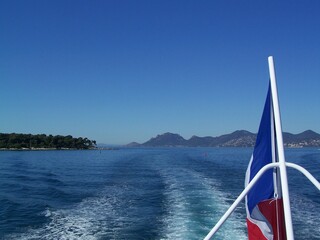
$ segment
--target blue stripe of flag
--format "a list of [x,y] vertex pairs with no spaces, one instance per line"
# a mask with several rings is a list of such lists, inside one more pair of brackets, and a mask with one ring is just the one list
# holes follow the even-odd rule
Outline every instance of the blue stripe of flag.
[[[271,121],[271,89],[269,84],[269,88],[265,104],[263,113],[258,132],[256,142],[253,153],[253,159],[251,164],[250,173],[250,182],[253,178],[262,167],[272,162],[272,157],[271,124],[273,124],[273,121]],[[273,171],[274,170],[270,169],[262,175],[262,176],[252,189],[250,191],[247,196],[248,209],[251,214],[255,206],[260,202],[264,200],[272,198],[274,196]]]

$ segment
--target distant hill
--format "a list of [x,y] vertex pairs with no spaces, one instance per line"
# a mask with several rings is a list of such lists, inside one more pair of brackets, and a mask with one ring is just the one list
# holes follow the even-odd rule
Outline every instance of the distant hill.
[[311,130],[308,130],[301,133],[297,134],[284,133],[283,136],[284,145],[290,147],[320,147],[320,134],[317,133]]
[[[152,138],[146,142],[141,144],[137,143],[131,143],[126,146],[133,147],[176,147],[180,146],[193,147],[253,147],[255,143],[256,139],[256,134],[243,130],[239,130],[234,132],[216,137],[207,136],[205,137],[192,136],[188,141],[178,134],[170,133],[165,133]],[[297,134],[283,133],[284,143],[285,147],[320,147],[320,134],[310,130]]]
[[169,133],[165,133],[161,135],[157,135],[156,137],[152,138],[148,141],[141,145],[151,147],[170,146],[186,146],[187,142],[184,138],[177,134]]
[[128,147],[136,147],[140,146],[140,144],[136,142],[132,142],[126,145]]

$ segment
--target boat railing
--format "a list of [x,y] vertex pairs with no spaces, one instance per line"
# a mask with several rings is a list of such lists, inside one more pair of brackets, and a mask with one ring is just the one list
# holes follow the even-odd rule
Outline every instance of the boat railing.
[[[263,174],[268,170],[272,168],[279,168],[281,163],[277,162],[273,162],[275,163],[270,163],[261,168],[260,170],[245,188],[242,192],[221,218],[207,235],[204,239],[205,240],[209,240],[219,229],[224,223],[239,204],[248,193],[250,190],[256,183]],[[315,177],[305,169],[299,165],[287,162],[285,163],[286,167],[290,167],[295,169],[299,171],[307,178],[308,178],[311,183],[315,185],[315,186],[320,192],[320,184]]]

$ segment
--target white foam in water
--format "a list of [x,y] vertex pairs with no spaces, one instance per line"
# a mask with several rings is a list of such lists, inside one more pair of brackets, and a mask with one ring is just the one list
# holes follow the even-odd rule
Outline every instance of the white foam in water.
[[[167,169],[166,171],[162,171],[161,174],[167,187],[166,193],[167,203],[167,208],[170,209],[168,214],[163,221],[165,227],[163,235],[163,239],[201,239],[209,232],[212,227],[229,207],[229,203],[227,203],[227,196],[222,192],[218,190],[219,185],[211,179],[208,179],[198,173],[188,170],[181,171],[181,169]],[[245,219],[234,213],[230,219],[226,222],[224,227],[217,234],[216,239],[234,240],[235,239],[247,239],[246,235],[243,229],[245,225]],[[177,179],[180,174],[181,178]],[[200,233],[205,235],[199,236]],[[191,185],[191,189],[187,187]]]
[[[219,190],[222,187],[213,179],[209,179],[194,171],[179,168],[175,169],[169,166],[157,169],[166,187],[164,193],[165,197],[164,202],[166,213],[161,220],[162,224],[157,235],[161,239],[201,239],[209,232],[211,228],[229,207],[228,198],[227,194]],[[81,202],[67,209],[60,209],[56,210],[46,209],[42,214],[49,220],[42,227],[35,229],[29,229],[22,233],[17,233],[6,237],[6,239],[20,239],[27,240],[42,239],[53,240],[57,239],[62,240],[73,240],[77,239],[84,240],[107,239],[130,239],[125,235],[125,231],[130,231],[129,225],[137,219],[128,219],[128,215],[125,214],[130,205],[130,199],[127,194],[132,192],[131,186],[117,185],[106,187],[98,196],[85,199]],[[235,240],[246,239],[246,233],[242,230],[246,220],[235,213],[231,217],[222,228],[214,239]]]
[[186,239],[188,233],[187,220],[185,215],[186,211],[186,203],[182,193],[175,178],[171,177],[164,173],[162,176],[165,182],[167,189],[165,193],[166,197],[166,207],[168,210],[168,214],[163,220],[164,226],[166,227],[164,233],[164,239]]
[[38,239],[57,240],[55,239],[64,240],[74,240],[78,239],[83,240],[92,240],[99,239],[103,236],[112,236],[112,239],[117,239],[117,228],[121,228],[121,221],[118,221],[118,226],[116,226],[111,230],[106,228],[106,221],[114,221],[119,218],[114,210],[118,200],[114,194],[109,197],[102,196],[89,198],[84,200],[80,203],[69,209],[63,209],[52,211],[50,209],[46,209],[43,213],[44,216],[48,218],[49,222],[42,227],[37,229],[30,229],[23,233],[10,235],[5,239],[21,239],[25,240]]
[[83,206],[86,202],[84,202],[74,209],[70,210],[61,210],[53,211],[51,212],[48,208],[43,214],[51,220],[46,225],[41,228],[37,229],[31,229],[25,233],[13,235],[12,239],[71,239],[97,239],[98,235],[97,234],[98,226],[95,214],[95,211],[90,211],[87,206]]

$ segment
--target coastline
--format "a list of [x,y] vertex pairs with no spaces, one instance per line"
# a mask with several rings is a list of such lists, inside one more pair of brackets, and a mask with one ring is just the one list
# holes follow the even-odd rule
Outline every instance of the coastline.
[[28,148],[0,148],[0,151],[56,151],[56,150],[58,151],[63,150],[61,151],[72,150],[99,150],[97,149],[85,149],[69,148],[58,148],[60,149],[54,148],[30,148],[32,149]]
[[105,150],[119,150],[119,148],[90,148],[86,149],[68,148],[58,148],[60,149],[54,148],[20,148],[0,148],[0,151],[78,151],[91,150],[89,151],[96,150],[100,150],[98,151]]

